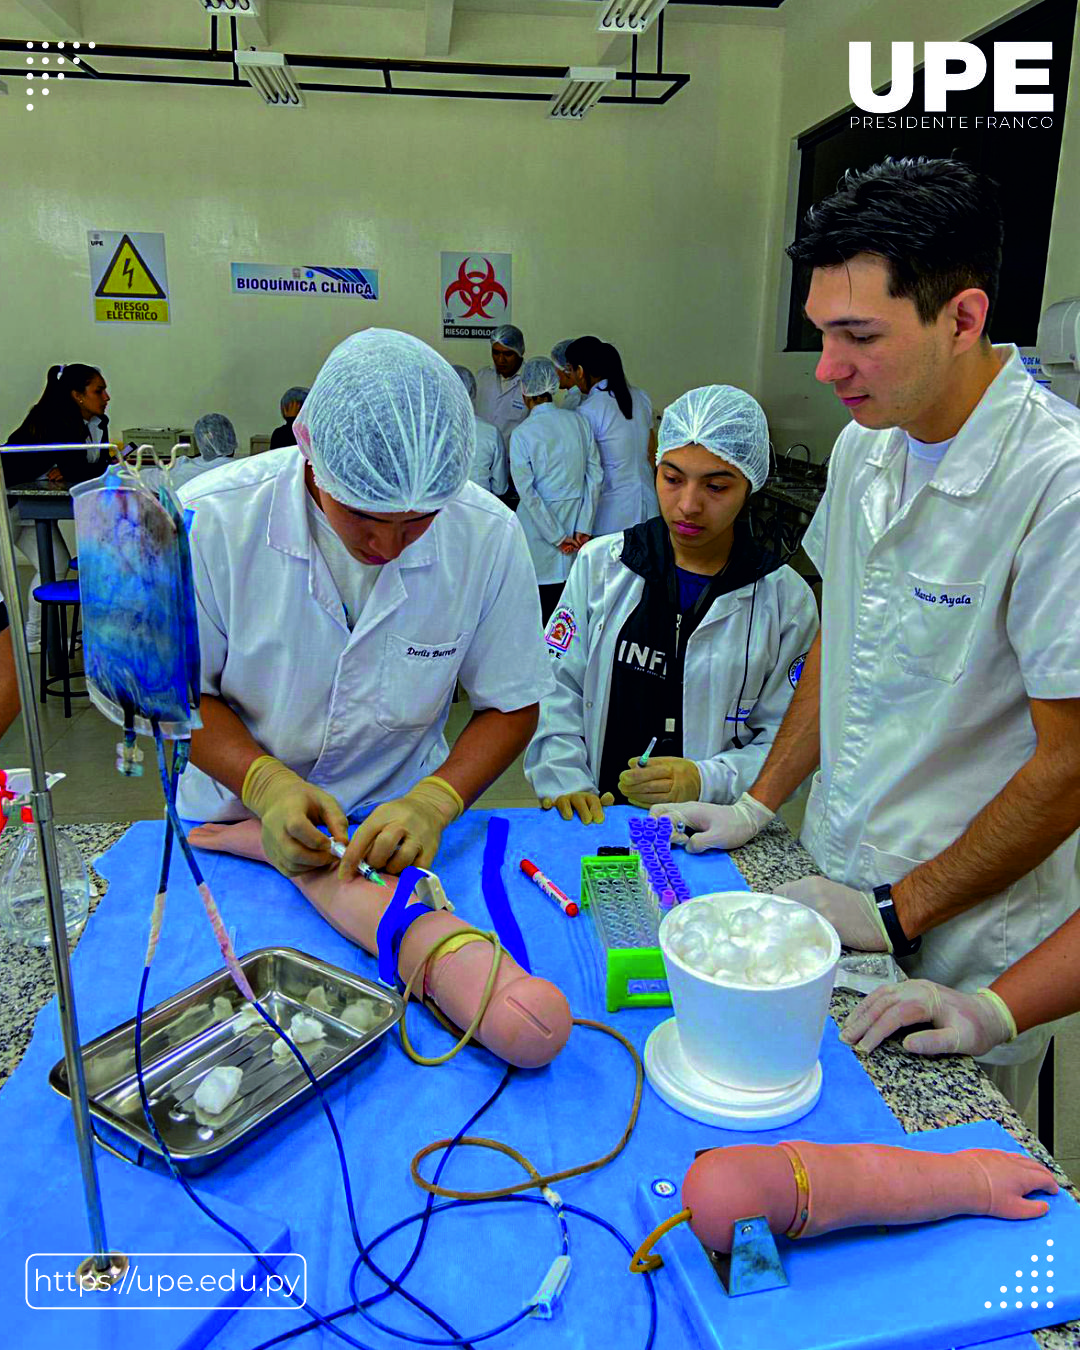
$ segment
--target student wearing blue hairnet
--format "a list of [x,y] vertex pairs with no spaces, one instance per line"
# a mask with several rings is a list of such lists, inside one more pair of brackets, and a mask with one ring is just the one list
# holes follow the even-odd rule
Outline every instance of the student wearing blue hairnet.
[[[603,821],[603,807],[619,799],[641,806],[682,801],[735,802],[757,776],[792,697],[804,657],[818,629],[817,609],[807,582],[755,543],[745,519],[746,501],[768,478],[768,432],[764,412],[750,395],[727,385],[691,389],[666,410],[660,429],[657,480],[660,514],[638,525],[591,540],[581,549],[545,632],[557,687],[542,700],[539,726],[525,756],[524,770],[542,805],[589,823]],[[637,762],[654,735],[657,744],[645,767]]]
[[495,426],[507,445],[514,427],[522,422],[527,414],[520,387],[520,371],[524,359],[525,343],[521,330],[513,325],[506,324],[496,328],[491,337],[492,366],[480,370],[476,377],[475,407],[477,416]]
[[[534,574],[520,524],[502,504],[466,480],[475,442],[475,418],[461,381],[447,362],[413,336],[371,328],[347,339],[330,353],[294,425],[298,444],[239,461],[181,489],[181,501],[194,510],[191,544],[202,659],[202,729],[192,737],[191,766],[181,779],[180,810],[186,817],[217,822],[260,817],[266,857],[287,875],[333,862],[321,825],[346,844],[348,816],[361,820],[340,868],[348,876],[360,860],[395,873],[410,864],[429,867],[445,829],[522,751],[536,725],[537,703],[552,683],[537,635],[540,619]],[[473,716],[449,753],[443,726],[459,678],[471,701]]]
[[[499,498],[505,495],[509,486],[509,473],[507,449],[502,437],[497,428],[491,423],[476,416],[476,446],[469,472],[470,480]],[[463,383],[475,408],[477,384],[473,374],[466,366],[454,365],[453,368]]]
[[578,414],[555,407],[553,397],[559,386],[558,371],[550,360],[544,357],[527,360],[522,367],[522,392],[530,416],[511,433],[510,470],[520,499],[516,513],[523,526],[538,581],[543,622],[547,620],[559,596],[577,550],[591,537],[602,477],[599,452],[588,424]]

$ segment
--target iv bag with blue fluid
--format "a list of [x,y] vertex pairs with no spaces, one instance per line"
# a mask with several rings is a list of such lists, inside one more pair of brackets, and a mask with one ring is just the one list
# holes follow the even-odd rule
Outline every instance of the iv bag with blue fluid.
[[151,736],[155,722],[166,739],[186,739],[199,726],[200,659],[187,521],[167,478],[150,488],[141,480],[139,470],[112,465],[103,476],[72,487],[79,562],[79,585],[83,616],[84,667],[91,699],[101,712],[119,726]]

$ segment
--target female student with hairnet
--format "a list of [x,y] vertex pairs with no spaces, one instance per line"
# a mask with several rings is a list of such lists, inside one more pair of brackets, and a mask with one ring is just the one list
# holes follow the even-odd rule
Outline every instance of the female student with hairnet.
[[[371,328],[346,339],[327,358],[295,423],[298,444],[239,461],[181,489],[180,500],[194,510],[191,545],[202,657],[202,730],[192,735],[191,766],[181,779],[179,806],[183,816],[212,822],[259,816],[267,859],[287,875],[333,862],[322,824],[338,842],[347,843],[347,816],[364,817],[340,865],[344,876],[361,860],[396,873],[409,864],[430,866],[445,827],[522,751],[536,725],[538,700],[552,684],[536,634],[540,622],[534,575],[521,527],[504,505],[466,481],[476,432],[467,394],[450,365],[417,338]],[[474,715],[449,753],[443,731],[457,679],[468,692]]]
[[576,339],[567,346],[565,356],[583,396],[577,410],[589,423],[600,450],[604,479],[593,532],[598,535],[614,532],[640,523],[657,514],[657,499],[649,453],[650,433],[653,422],[652,404],[645,392],[628,384],[617,348],[592,336]]
[[530,416],[510,434],[510,471],[520,499],[517,513],[524,531],[537,575],[543,623],[547,620],[558,599],[577,550],[591,537],[602,477],[599,453],[589,425],[577,414],[556,407],[551,398],[560,385],[555,364],[543,357],[527,360],[522,367],[521,389]]
[[[595,538],[581,549],[545,634],[557,687],[542,700],[539,725],[526,753],[524,771],[545,808],[555,805],[565,820],[575,812],[584,823],[600,822],[617,793],[634,805],[695,800],[735,802],[758,773],[794,692],[802,661],[818,629],[816,605],[806,581],[755,545],[742,513],[750,493],[763,487],[768,471],[768,433],[764,412],[750,395],[730,386],[691,389],[666,410],[660,430],[657,482],[661,514],[618,534]],[[656,749],[643,768],[637,760],[655,735]]]
[[[476,428],[476,444],[469,472],[470,480],[499,498],[505,495],[509,486],[509,477],[507,451],[502,435],[493,424],[477,416],[475,420]],[[454,369],[465,387],[475,410],[477,384],[473,372],[463,365],[453,365]]]
[[567,350],[574,339],[567,339],[556,344],[551,350],[550,357],[558,372],[560,389],[562,393],[561,407],[566,410],[573,411],[578,409],[582,400],[582,395],[566,356]]

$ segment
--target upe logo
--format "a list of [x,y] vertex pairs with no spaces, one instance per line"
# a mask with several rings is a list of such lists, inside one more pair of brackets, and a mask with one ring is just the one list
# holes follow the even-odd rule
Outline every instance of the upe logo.
[[[1050,61],[1053,43],[1046,41],[1022,42],[995,42],[993,60],[994,108],[998,112],[1053,112],[1053,93],[1021,93],[1019,86],[1048,86],[1049,67],[1017,67],[1020,61]],[[904,110],[913,96],[915,63],[914,42],[892,42],[891,86],[887,93],[876,94],[873,87],[870,42],[849,42],[849,93],[856,106],[866,112],[884,114]],[[987,58],[980,48],[971,43],[955,41],[941,42],[928,41],[924,44],[925,112],[947,112],[947,94],[976,88],[987,75]]]

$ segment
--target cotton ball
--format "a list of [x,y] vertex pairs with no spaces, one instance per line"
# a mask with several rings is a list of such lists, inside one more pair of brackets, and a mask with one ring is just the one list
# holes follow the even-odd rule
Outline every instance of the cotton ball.
[[213,1000],[212,1009],[215,1020],[220,1021],[224,1021],[231,1017],[233,1010],[233,1006],[231,1002],[227,997],[221,996],[216,996]]
[[238,1095],[243,1072],[241,1068],[227,1065],[214,1067],[201,1081],[194,1095],[195,1105],[209,1114],[217,1115],[224,1111]]
[[252,1003],[246,1003],[241,1011],[232,1023],[232,1031],[234,1035],[242,1032],[256,1025],[263,1026],[263,1020],[257,1008]]
[[279,1036],[274,1042],[272,1049],[273,1058],[280,1063],[282,1061],[292,1056],[292,1051],[286,1041]]
[[758,912],[748,906],[737,911],[732,915],[729,926],[731,937],[742,945],[752,940],[762,933],[764,929],[764,923]]
[[368,1000],[360,999],[346,1005],[341,1014],[341,1019],[356,1030],[363,1033],[372,1030],[381,1019],[379,1006]]
[[289,1029],[289,1033],[293,1041],[299,1045],[322,1039],[325,1033],[321,1021],[302,1012],[297,1012],[293,1017]]
[[698,934],[694,933],[684,938],[678,955],[685,964],[696,968],[704,961],[708,949],[705,940]]
[[786,967],[783,962],[771,961],[762,962],[758,961],[752,966],[748,972],[752,977],[754,983],[771,986],[781,983]]
[[777,922],[786,920],[790,907],[773,899],[767,899],[761,903],[757,911],[762,920],[769,922]]
[[821,922],[815,913],[804,907],[798,906],[791,906],[791,914],[787,923],[787,929],[790,934],[804,942],[809,943],[821,940],[822,934]]
[[311,1008],[321,1012],[327,1013],[331,1011],[325,987],[321,984],[310,989],[305,999],[305,1003]]

